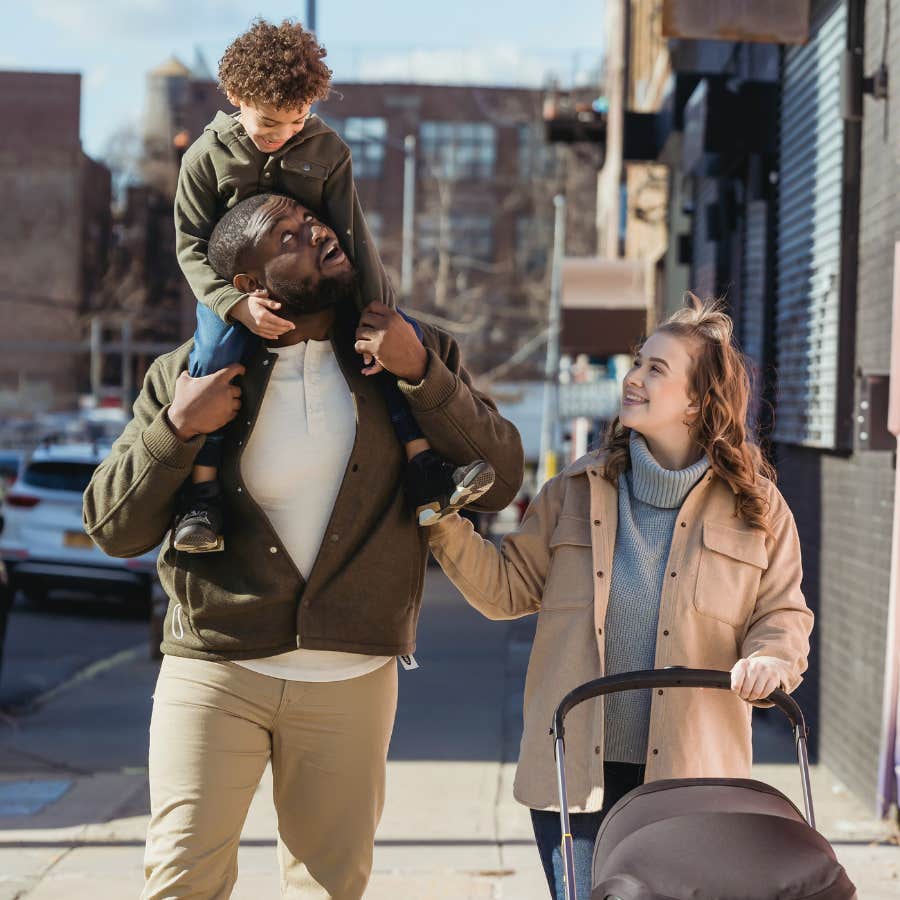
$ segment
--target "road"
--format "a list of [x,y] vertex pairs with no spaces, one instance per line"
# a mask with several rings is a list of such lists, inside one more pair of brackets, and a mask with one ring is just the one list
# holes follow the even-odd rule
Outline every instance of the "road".
[[0,674],[0,710],[10,713],[23,710],[80,672],[89,671],[90,666],[147,641],[147,626],[145,618],[126,602],[114,603],[83,594],[55,593],[47,603],[40,606],[27,606],[19,594],[10,615]]

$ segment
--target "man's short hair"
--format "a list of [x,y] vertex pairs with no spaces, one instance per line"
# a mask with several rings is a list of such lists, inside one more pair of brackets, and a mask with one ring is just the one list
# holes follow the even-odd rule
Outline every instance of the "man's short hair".
[[208,242],[207,255],[212,267],[220,277],[231,283],[236,275],[242,272],[244,264],[244,255],[252,246],[253,242],[247,228],[253,215],[267,200],[276,195],[272,192],[252,196],[242,201],[226,212],[215,226]]

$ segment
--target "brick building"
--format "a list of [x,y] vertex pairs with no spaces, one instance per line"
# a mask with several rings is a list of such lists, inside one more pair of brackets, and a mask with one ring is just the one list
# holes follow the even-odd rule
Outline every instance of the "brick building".
[[[541,116],[543,92],[527,89],[356,83],[337,83],[331,98],[316,109],[350,144],[359,193],[370,226],[395,287],[401,288],[405,137],[416,137],[414,242],[411,262],[412,290],[403,303],[414,315],[448,328],[460,342],[468,364],[474,373],[489,373],[502,366],[504,377],[539,375],[541,352],[512,369],[504,366],[512,353],[544,327],[549,289],[549,256],[552,243],[553,195],[561,190],[569,196],[568,251],[572,256],[590,253],[595,245],[595,175],[600,156],[594,148],[560,149],[545,144]],[[233,110],[213,80],[196,77],[173,59],[149,75],[146,135],[148,180],[160,191],[169,191],[179,160],[174,140],[192,142],[218,110]],[[185,288],[182,304],[189,312],[193,301]]]
[[87,376],[86,357],[70,349],[60,352],[53,347],[85,337],[83,316],[106,268],[110,229],[110,170],[84,155],[79,138],[81,75],[0,71],[0,117],[5,124],[0,137],[0,192],[4,210],[0,232],[0,264],[4,272],[4,287],[0,295],[3,352],[0,356],[0,409],[8,413],[46,407],[60,408],[72,405]]

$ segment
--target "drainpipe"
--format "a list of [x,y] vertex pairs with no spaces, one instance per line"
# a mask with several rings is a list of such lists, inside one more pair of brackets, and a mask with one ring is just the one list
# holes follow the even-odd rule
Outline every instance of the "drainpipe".
[[[895,460],[895,489],[888,619],[884,679],[882,724],[878,776],[877,814],[882,817],[887,815],[892,804],[900,806],[900,686],[900,469]],[[900,456],[900,241],[895,246],[890,380],[888,414],[888,429],[898,440],[898,456]]]

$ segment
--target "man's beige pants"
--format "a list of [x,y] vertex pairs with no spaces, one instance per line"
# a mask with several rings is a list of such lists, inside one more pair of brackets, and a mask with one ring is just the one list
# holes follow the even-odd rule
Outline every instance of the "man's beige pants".
[[283,898],[299,897],[303,865],[331,900],[361,900],[370,876],[375,832],[383,809],[387,752],[397,703],[397,667],[393,661],[369,674],[351,680],[322,683],[287,681],[256,673],[235,664],[165,656],[157,683],[150,729],[149,771],[151,814],[146,847],[144,900],[227,900],[237,879],[237,852],[243,823],[267,762],[271,761],[278,826],[278,854]]

